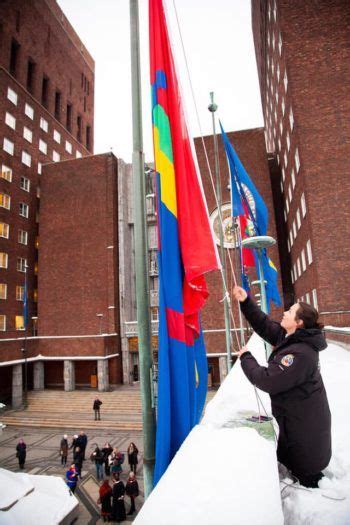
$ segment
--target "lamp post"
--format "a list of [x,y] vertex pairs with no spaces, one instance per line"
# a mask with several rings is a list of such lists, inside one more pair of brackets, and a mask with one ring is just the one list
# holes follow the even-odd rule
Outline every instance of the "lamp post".
[[25,261],[24,268],[25,277],[24,296],[23,320],[25,333],[24,336],[24,347],[21,349],[24,356],[25,363],[24,384],[24,407],[27,408],[28,406],[28,379],[27,356],[27,345],[28,311],[28,281],[27,272],[28,268],[27,261]]
[[32,319],[33,327],[33,336],[36,337],[37,335],[37,325],[38,317],[36,316],[32,316],[31,319]]

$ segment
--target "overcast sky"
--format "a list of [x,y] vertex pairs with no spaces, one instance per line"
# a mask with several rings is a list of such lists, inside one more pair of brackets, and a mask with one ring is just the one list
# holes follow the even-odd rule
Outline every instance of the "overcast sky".
[[[207,109],[210,91],[214,91],[219,109],[217,113],[227,131],[261,127],[263,123],[251,25],[250,0],[174,0],[178,15],[203,135],[212,133],[211,116]],[[95,154],[113,150],[115,156],[131,161],[132,149],[129,9],[129,0],[57,0],[61,7],[95,61]],[[140,13],[144,148],[147,162],[153,158],[151,129],[148,44],[148,0],[139,0]],[[164,0],[168,11],[175,56],[179,69],[179,75],[185,99],[190,131],[193,136],[200,136],[200,130],[197,120],[180,42],[173,0]]]

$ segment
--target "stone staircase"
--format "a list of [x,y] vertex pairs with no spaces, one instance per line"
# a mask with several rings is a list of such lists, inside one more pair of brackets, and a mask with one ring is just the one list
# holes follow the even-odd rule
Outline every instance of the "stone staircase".
[[[132,431],[142,431],[142,414],[140,390],[138,386],[122,386],[110,392],[100,392],[85,390],[79,390],[68,392],[58,390],[28,391],[28,409],[6,410],[1,416],[1,421],[6,425],[24,427],[57,428],[74,429],[80,428],[89,429],[104,429]],[[97,395],[103,403],[101,409],[101,421],[94,421],[93,402]],[[215,391],[208,391],[207,402],[215,395]]]
[[[142,431],[141,410],[141,400],[139,387],[122,387],[109,392],[102,392],[79,390],[68,392],[58,390],[28,391],[28,409],[8,410],[0,416],[3,424],[24,427],[61,428],[74,429],[78,426],[87,429],[104,429],[136,431]],[[94,421],[93,402],[97,395],[103,403],[101,407],[101,421]]]

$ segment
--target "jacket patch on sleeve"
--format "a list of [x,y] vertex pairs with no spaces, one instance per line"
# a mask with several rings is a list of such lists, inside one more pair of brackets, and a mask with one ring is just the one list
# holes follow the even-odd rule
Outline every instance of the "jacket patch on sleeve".
[[281,359],[281,364],[287,367],[291,366],[293,363],[294,359],[294,355],[293,354],[289,354],[285,356]]

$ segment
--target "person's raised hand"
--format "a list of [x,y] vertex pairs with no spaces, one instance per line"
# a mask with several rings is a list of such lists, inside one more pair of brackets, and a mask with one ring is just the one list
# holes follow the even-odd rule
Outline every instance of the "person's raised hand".
[[243,302],[247,297],[247,292],[241,287],[236,285],[233,289],[233,297],[240,302]]

